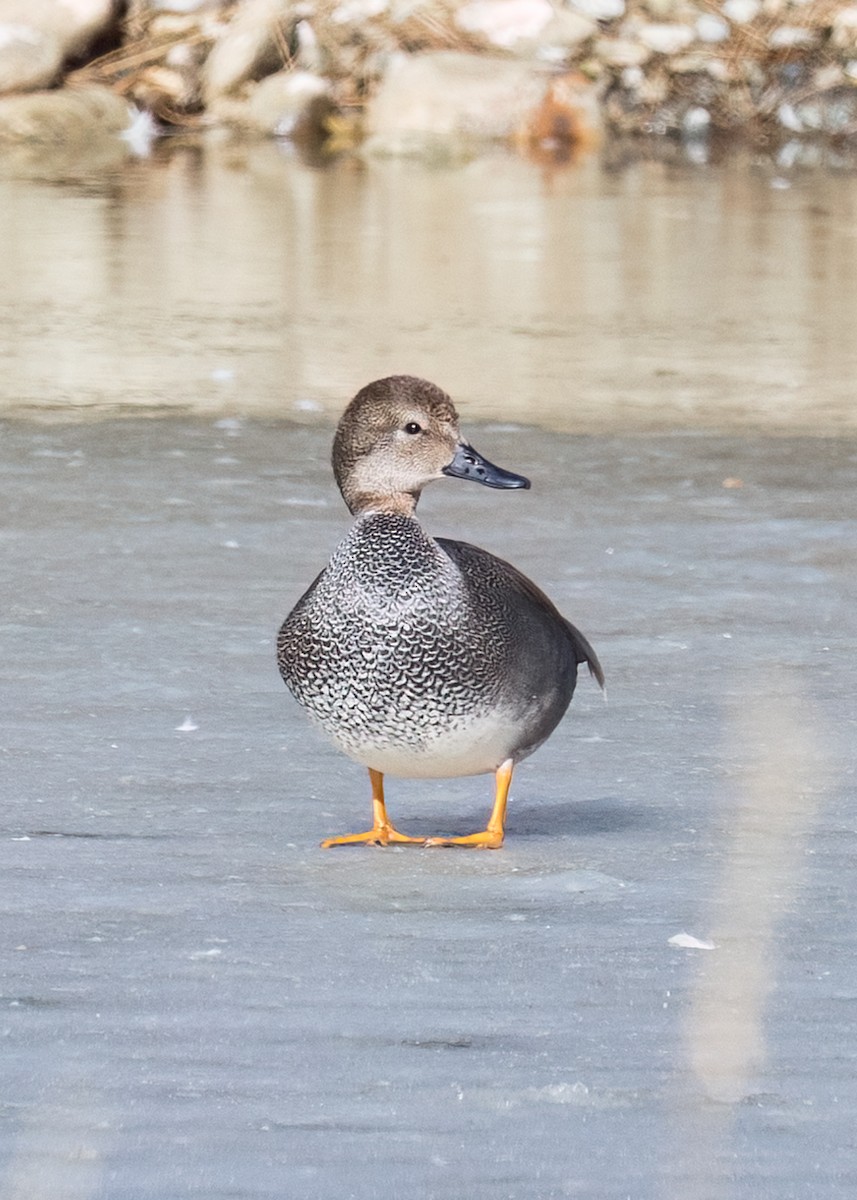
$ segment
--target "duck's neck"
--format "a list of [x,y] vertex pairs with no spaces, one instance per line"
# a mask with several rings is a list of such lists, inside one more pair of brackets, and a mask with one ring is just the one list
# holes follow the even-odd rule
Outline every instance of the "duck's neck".
[[403,493],[397,493],[392,495],[379,495],[363,494],[352,497],[345,497],[349,508],[356,517],[361,517],[373,514],[384,513],[407,517],[414,517],[419,494]]

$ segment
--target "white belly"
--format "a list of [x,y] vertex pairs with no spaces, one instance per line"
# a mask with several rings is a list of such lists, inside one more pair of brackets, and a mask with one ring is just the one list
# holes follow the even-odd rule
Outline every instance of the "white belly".
[[439,733],[418,747],[393,743],[388,739],[373,741],[369,739],[357,745],[334,738],[346,754],[363,765],[386,774],[406,778],[447,778],[493,772],[513,754],[521,739],[520,719],[515,720],[509,715],[494,713],[489,716],[471,718],[460,728]]

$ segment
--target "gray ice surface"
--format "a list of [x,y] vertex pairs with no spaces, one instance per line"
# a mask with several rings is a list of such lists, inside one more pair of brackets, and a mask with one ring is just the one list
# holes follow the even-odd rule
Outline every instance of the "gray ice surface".
[[[466,430],[489,458],[533,477],[532,492],[504,495],[449,480],[426,491],[420,512],[429,530],[475,541],[511,559],[536,579],[593,641],[608,673],[608,704],[585,678],[558,734],[516,773],[506,846],[501,852],[317,847],[322,836],[363,827],[369,814],[368,780],[314,733],[278,681],[272,649],[276,627],[347,526],[327,465],[331,429],[257,423],[160,420],[45,427],[8,423],[2,429],[2,1001],[0,1005],[0,1196],[5,1200],[560,1200],[840,1200],[857,1189],[857,878],[855,874],[855,441],[711,436],[577,437],[490,425]],[[470,832],[489,810],[489,778],[388,784],[390,812],[406,831]],[[702,950],[669,942],[680,933],[715,947]]]

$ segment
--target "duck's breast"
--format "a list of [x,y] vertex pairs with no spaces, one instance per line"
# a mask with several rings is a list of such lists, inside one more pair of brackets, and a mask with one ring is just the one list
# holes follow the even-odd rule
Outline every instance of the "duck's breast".
[[458,775],[494,770],[506,757],[524,757],[549,735],[570,701],[576,670],[558,614],[540,610],[532,598],[510,583],[502,562],[472,546],[429,538],[415,520],[379,513],[358,521],[337,549],[330,562],[284,623],[279,638],[279,661],[284,680],[307,710],[345,752],[373,768],[400,775]]

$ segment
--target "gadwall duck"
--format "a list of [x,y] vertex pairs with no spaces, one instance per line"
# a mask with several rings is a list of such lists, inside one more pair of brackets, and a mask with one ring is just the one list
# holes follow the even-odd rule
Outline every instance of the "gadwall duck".
[[[461,438],[456,410],[449,396],[426,380],[395,375],[369,384],[356,395],[340,419],[333,444],[332,467],[343,498],[356,519],[349,532],[280,628],[277,659],[283,679],[301,705],[343,752],[370,770],[374,820],[369,831],[326,839],[322,847],[356,843],[499,848],[503,841],[507,798],[514,766],[544,742],[565,714],[575,687],[578,664],[586,663],[601,687],[605,677],[588,640],[564,618],[537,586],[510,564],[471,544],[426,535],[414,513],[424,485],[443,476],[473,480],[493,488],[530,488],[528,479],[492,465]],[[400,833],[388,820],[383,791],[383,775],[420,778],[482,774],[495,773],[495,802],[485,830],[467,836],[416,838]]]

